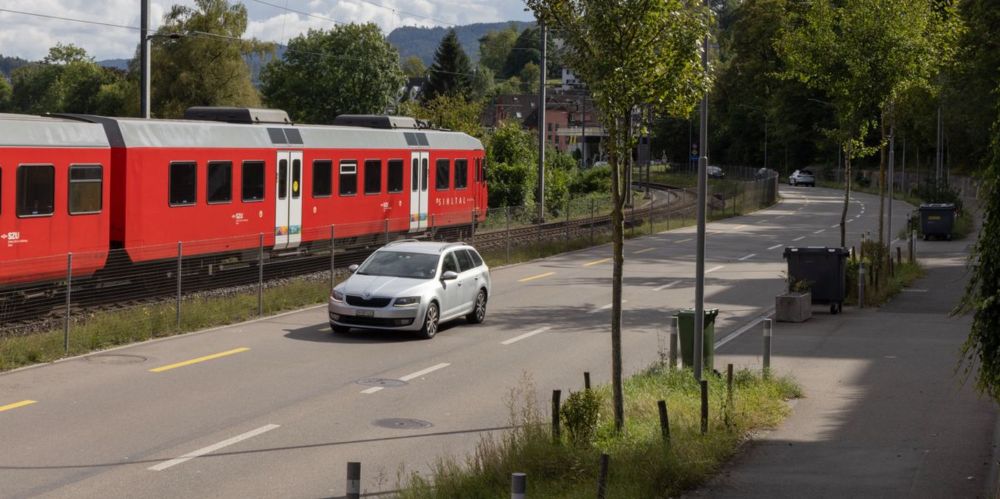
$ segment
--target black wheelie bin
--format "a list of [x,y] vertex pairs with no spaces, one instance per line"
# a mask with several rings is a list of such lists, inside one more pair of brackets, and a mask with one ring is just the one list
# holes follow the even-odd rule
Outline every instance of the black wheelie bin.
[[846,260],[849,252],[844,248],[836,247],[786,247],[783,255],[787,262],[788,276],[793,281],[805,281],[809,284],[812,304],[829,304],[831,314],[836,314],[842,311],[842,305],[847,293],[846,278]]

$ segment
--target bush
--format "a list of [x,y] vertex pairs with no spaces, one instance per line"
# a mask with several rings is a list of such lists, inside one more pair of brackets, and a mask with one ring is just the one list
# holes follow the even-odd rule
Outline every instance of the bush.
[[600,418],[600,398],[590,389],[571,393],[560,410],[560,416],[566,428],[571,443],[577,446],[584,447],[591,446]]
[[963,213],[963,204],[959,192],[951,188],[945,181],[939,183],[932,180],[926,183],[920,184],[914,192],[915,196],[919,198],[926,203],[950,203],[954,204],[959,213]]

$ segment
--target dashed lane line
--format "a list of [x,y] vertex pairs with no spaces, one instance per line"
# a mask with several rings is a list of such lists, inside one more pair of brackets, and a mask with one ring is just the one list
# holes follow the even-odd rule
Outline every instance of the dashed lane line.
[[547,277],[555,274],[554,270],[553,272],[548,272],[524,278],[518,280],[518,282],[528,282],[539,279]]
[[692,238],[689,238],[685,239],[676,241],[676,243],[680,244],[681,243],[689,242],[693,240]]
[[[612,302],[612,304],[608,304],[592,310],[587,313],[593,314],[596,313],[612,308],[613,304]],[[628,300],[622,300],[622,304],[627,303]]]
[[635,251],[634,254],[640,254],[648,252],[653,250],[656,248],[649,247],[651,248],[646,248],[639,250]]
[[205,455],[254,437],[280,427],[280,425],[274,424],[269,424],[264,426],[212,445],[203,448],[184,455],[178,458],[172,459],[148,468],[151,471],[162,471],[195,458],[200,457]]
[[1,406],[0,407],[0,412],[3,412],[23,407],[37,403],[37,401],[31,400],[25,400],[17,402]]
[[706,274],[714,272],[721,269],[725,267],[724,265],[721,265],[714,267],[705,271]]
[[547,327],[542,327],[535,330],[507,340],[501,342],[502,345],[509,345],[521,340],[526,339],[549,330],[552,327],[546,326]]
[[[450,363],[440,363],[436,365],[404,376],[397,378],[402,381],[408,381],[425,375],[440,369],[450,366]],[[379,386],[377,387],[372,387],[361,391],[362,394],[374,394],[384,389],[384,387]]]
[[654,289],[654,291],[660,291],[665,289],[670,288],[680,283],[682,281],[672,281],[672,282],[662,285]]
[[738,261],[745,261],[757,255],[752,253],[738,259]]
[[799,241],[806,238],[804,237],[806,236],[801,236],[794,239],[793,238],[793,242],[795,242]]
[[611,260],[611,258],[605,258],[601,259],[589,262],[583,265],[584,267],[588,267],[600,264],[605,263]]
[[772,246],[766,249],[771,250],[776,249],[783,246],[783,244],[779,244]]
[[813,234],[819,234],[825,232],[826,229],[820,229],[818,230],[813,232]]
[[185,361],[150,369],[149,372],[158,373],[207,361],[229,356],[248,351],[250,350],[250,348],[244,347],[234,349]]

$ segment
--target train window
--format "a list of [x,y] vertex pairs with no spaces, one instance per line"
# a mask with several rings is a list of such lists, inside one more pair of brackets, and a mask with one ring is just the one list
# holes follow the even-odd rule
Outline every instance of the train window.
[[366,160],[364,164],[364,178],[365,194],[377,194],[381,193],[382,185],[381,179],[382,177],[382,164],[381,160]]
[[262,201],[265,197],[264,180],[265,163],[262,161],[246,161],[242,163],[242,200],[246,202]]
[[423,158],[421,162],[421,191],[425,193],[428,189],[428,158]]
[[188,205],[194,205],[197,200],[196,196],[197,186],[197,164],[194,162],[178,162],[170,164],[169,195],[169,202],[171,206]]
[[208,203],[228,203],[232,201],[232,163],[228,161],[214,161],[208,163],[207,200]]
[[71,165],[69,171],[69,200],[68,204],[70,214],[89,214],[98,213],[102,211],[103,179],[103,170],[101,165]]
[[482,182],[483,178],[482,177],[482,160],[481,158],[477,158],[475,163],[476,167],[475,181],[478,183],[478,182]]
[[450,187],[450,160],[446,159],[439,159],[436,163],[436,190],[448,190]]
[[388,163],[388,176],[387,180],[388,184],[387,188],[389,193],[398,193],[403,191],[403,167],[404,165],[403,160],[390,160]]
[[315,160],[313,163],[313,177],[312,181],[313,189],[313,197],[329,197],[332,193],[332,161],[328,160]]
[[419,160],[416,158],[412,159],[411,192],[417,192],[419,184]]
[[285,159],[281,159],[278,164],[278,199],[287,199],[288,168],[288,161]]
[[468,161],[464,159],[459,159],[455,161],[455,189],[463,189],[467,187],[468,183]]
[[293,159],[292,164],[292,198],[296,199],[300,198],[301,194],[301,159]]
[[357,191],[357,163],[354,161],[343,161],[340,163],[339,188],[339,194],[342,196],[356,195]]
[[43,216],[52,215],[54,211],[55,172],[53,165],[20,165],[17,171],[17,216],[22,217]]

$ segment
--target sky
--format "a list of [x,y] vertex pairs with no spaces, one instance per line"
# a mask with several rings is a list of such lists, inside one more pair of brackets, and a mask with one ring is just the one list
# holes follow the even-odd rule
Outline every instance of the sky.
[[[283,43],[311,28],[330,29],[336,22],[375,22],[387,34],[399,26],[442,26],[513,20],[533,21],[521,0],[240,0],[247,6],[250,22],[245,37],[255,37],[262,40]],[[55,43],[71,43],[84,48],[94,59],[132,58],[137,45],[140,8],[140,0],[1,0],[0,8],[0,54],[34,60],[41,59]],[[159,26],[165,13],[175,4],[194,6],[194,0],[150,0],[150,21],[152,30]],[[133,29],[72,22],[3,11],[7,10],[92,21],[137,28]]]

